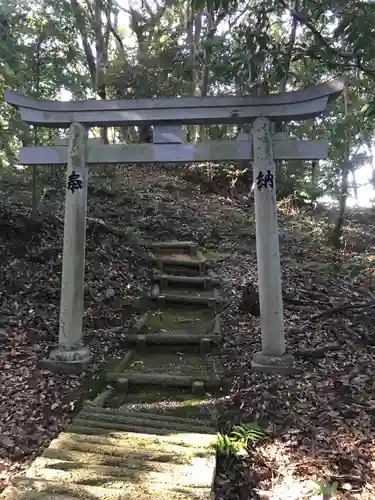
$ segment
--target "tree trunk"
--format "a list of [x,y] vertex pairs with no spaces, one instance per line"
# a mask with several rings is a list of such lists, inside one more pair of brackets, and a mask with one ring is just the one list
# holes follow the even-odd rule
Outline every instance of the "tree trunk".
[[334,247],[338,249],[341,247],[341,240],[343,232],[348,193],[348,180],[349,176],[350,168],[349,160],[345,160],[342,165],[342,176],[341,189],[339,201],[339,210],[337,219],[331,233],[331,242]]
[[356,172],[355,168],[353,168],[351,169],[352,179],[352,185],[354,197],[357,207],[358,205],[358,200],[359,202],[358,193],[358,186],[356,178]]
[[[119,9],[116,7],[114,7],[113,10],[113,14],[114,18],[113,23],[113,28],[116,33],[118,33],[118,27]],[[123,47],[118,38],[116,36],[115,43],[116,47],[119,52],[123,52]]]
[[[283,76],[280,82],[280,94],[286,91],[287,84],[288,82],[292,55],[296,39],[297,32],[298,22],[296,18],[292,16],[292,23],[287,49],[284,60]],[[280,132],[284,131],[284,122],[275,122],[275,132]],[[294,9],[297,13],[300,9],[300,0],[295,0],[295,4]],[[278,160],[276,163],[277,169],[281,170],[284,164],[282,160]]]
[[[106,100],[106,90],[105,71],[108,61],[109,26],[107,26],[104,35],[102,29],[102,4],[101,0],[95,0],[95,18],[94,18],[96,57],[95,91],[101,100]],[[105,127],[100,130],[100,134],[104,144],[109,144],[108,131],[106,127]]]
[[[210,68],[211,62],[212,50],[211,46],[206,46],[204,51],[203,62],[203,66],[201,82],[201,87],[200,91],[202,97],[206,97],[208,93],[209,86],[210,80]],[[214,29],[213,22],[213,13],[209,12],[207,15],[207,40],[212,39],[216,32],[216,26]],[[202,123],[199,127],[199,140],[201,141],[205,139],[205,135],[206,125]]]
[[365,142],[368,149],[369,155],[369,159],[371,166],[372,172],[371,179],[371,183],[374,190],[375,188],[375,165],[373,153],[372,148],[371,140],[369,139],[365,139]]
[[[37,97],[40,98],[40,89],[41,67],[41,48],[44,38],[41,34],[37,42],[36,51],[36,57],[35,80],[35,92]],[[37,173],[37,167],[35,164],[32,168],[32,209],[31,216],[35,217],[38,204],[38,196]],[[34,146],[38,146],[38,130],[34,125],[33,129],[34,141]]]
[[[298,23],[297,19],[294,17],[292,17],[292,25],[289,37],[287,52],[284,61],[283,76],[280,82],[280,93],[285,92],[289,76],[291,61],[296,38]],[[294,9],[297,13],[300,9],[300,0],[295,0],[295,4]]]
[[[187,18],[187,41],[189,53],[190,78],[189,87],[189,95],[193,97],[197,95],[198,78],[197,63],[198,47],[199,49],[200,42],[202,23],[202,13],[199,13],[195,16],[194,10],[189,2],[187,2],[186,14]],[[197,125],[192,125],[188,127],[188,142],[196,142],[197,138]]]

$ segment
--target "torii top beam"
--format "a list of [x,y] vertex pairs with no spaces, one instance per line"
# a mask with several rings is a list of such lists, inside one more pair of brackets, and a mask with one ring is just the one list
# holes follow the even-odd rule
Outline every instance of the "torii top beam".
[[18,92],[10,91],[6,92],[5,101],[18,109],[24,122],[37,126],[43,126],[53,128],[68,128],[72,122],[78,122],[90,127],[107,126],[156,124],[247,123],[260,116],[264,116],[276,121],[301,120],[315,117],[321,114],[325,109],[329,101],[334,99],[343,91],[345,80],[340,78],[320,85],[293,92],[258,97],[246,96],[193,97],[173,98],[148,98],[128,100],[95,100],[60,102],[28,97]]

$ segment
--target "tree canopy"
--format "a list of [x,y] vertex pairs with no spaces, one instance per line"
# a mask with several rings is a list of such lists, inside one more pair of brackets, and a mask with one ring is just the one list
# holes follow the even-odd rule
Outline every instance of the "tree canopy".
[[[260,95],[294,90],[345,74],[348,80],[348,103],[338,100],[323,118],[289,126],[289,131],[302,138],[328,138],[330,143],[330,156],[327,162],[292,162],[280,166],[281,195],[299,194],[314,199],[323,194],[340,200],[349,189],[358,187],[356,172],[365,162],[372,164],[372,140],[375,121],[375,44],[372,30],[375,23],[375,6],[372,2],[331,0],[327,2],[312,0],[241,1],[221,0],[144,0],[135,6],[113,0],[64,0],[58,3],[47,0],[26,3],[22,0],[1,1],[0,55],[1,65],[0,95],[8,88],[18,89],[27,94],[57,100],[63,91],[74,98],[129,98],[163,96],[238,94]],[[35,131],[21,123],[14,110],[2,103],[0,137],[2,146],[0,157],[4,169],[15,163],[16,153],[20,144],[47,143],[54,139],[51,131],[39,131],[37,140]],[[189,140],[199,140],[205,135],[212,137],[232,137],[236,132],[234,127],[223,126],[207,127],[188,127]],[[149,131],[130,129],[116,131],[102,131],[107,142],[109,132],[113,140],[145,140]]]

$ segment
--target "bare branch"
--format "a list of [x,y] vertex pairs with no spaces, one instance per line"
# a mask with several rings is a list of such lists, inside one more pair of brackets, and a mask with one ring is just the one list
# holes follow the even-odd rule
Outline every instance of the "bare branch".
[[95,60],[90,44],[88,40],[88,36],[85,23],[85,14],[82,7],[77,0],[70,0],[70,6],[74,15],[76,19],[77,27],[80,33],[83,47],[85,54],[88,67],[93,85],[94,85],[96,76],[96,64]]
[[[297,30],[298,24],[298,20],[294,17],[292,17],[292,25],[288,44],[287,53],[284,62],[284,73],[280,83],[280,93],[285,92],[288,80],[293,51],[296,39]],[[295,6],[294,10],[297,11],[299,10],[300,0],[295,0]]]
[[86,7],[91,17],[91,20],[94,20],[94,12],[91,5],[89,0],[85,0]]
[[129,15],[132,15],[132,9],[128,9],[124,7],[117,2],[116,3],[116,7],[123,12],[124,12]]
[[122,40],[120,36],[116,30],[113,25],[110,17],[111,11],[111,7],[107,4],[106,8],[104,9],[107,21],[107,28],[109,31],[114,37],[118,43],[118,45],[120,48],[122,53],[124,53],[124,46]]
[[[144,4],[144,6],[151,18],[154,14],[153,9],[151,7],[147,1],[148,0],[143,0]],[[156,2],[157,6],[157,12],[160,8],[160,5]]]

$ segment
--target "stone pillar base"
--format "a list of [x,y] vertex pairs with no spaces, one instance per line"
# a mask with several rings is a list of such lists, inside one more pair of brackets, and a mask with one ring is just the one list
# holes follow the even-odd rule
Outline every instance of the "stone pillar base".
[[50,352],[49,357],[41,360],[39,364],[43,368],[55,372],[62,373],[79,374],[86,371],[92,359],[92,356],[88,348],[80,348],[82,349],[72,350],[55,349]]
[[282,356],[269,356],[265,355],[261,352],[255,353],[251,366],[252,371],[256,372],[271,373],[287,373],[285,374],[297,373],[298,371],[294,365],[294,357],[290,354],[285,354]]

